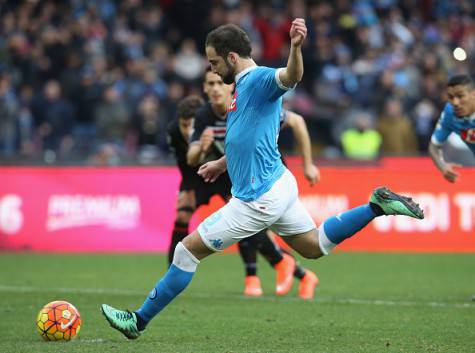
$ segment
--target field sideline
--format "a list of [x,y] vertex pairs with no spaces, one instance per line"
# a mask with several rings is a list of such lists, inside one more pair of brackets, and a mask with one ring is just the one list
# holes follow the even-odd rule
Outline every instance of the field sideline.
[[[103,302],[120,307],[135,309],[165,270],[165,257],[161,255],[119,255],[87,254],[81,255],[23,254],[1,253],[0,258],[0,291],[2,318],[0,322],[0,352],[231,352],[475,352],[475,304],[469,300],[475,292],[475,254],[385,254],[337,253],[316,262],[305,260],[302,264],[316,271],[321,281],[314,301],[305,302],[296,298],[297,284],[287,297],[277,297],[273,294],[274,274],[265,261],[260,261],[259,270],[265,293],[263,298],[247,298],[242,295],[243,271],[239,257],[232,254],[215,256],[204,261],[189,288],[153,322],[138,341],[128,341],[109,327],[98,309]],[[45,303],[58,299],[70,301],[79,309],[83,322],[78,340],[68,343],[43,342],[35,330],[35,315]]]

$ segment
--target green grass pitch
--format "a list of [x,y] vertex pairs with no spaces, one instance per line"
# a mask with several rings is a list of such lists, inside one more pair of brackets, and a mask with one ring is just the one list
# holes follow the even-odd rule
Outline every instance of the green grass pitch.
[[[165,270],[165,256],[156,254],[132,255],[69,255],[0,253],[0,352],[10,353],[35,352],[224,352],[365,352],[475,352],[475,302],[470,301],[475,292],[475,254],[386,254],[336,253],[317,261],[303,260],[303,265],[316,271],[321,281],[314,301],[305,302],[297,298],[297,283],[286,298],[273,295],[274,273],[264,261],[259,261],[259,271],[265,294],[263,298],[246,298],[242,296],[243,270],[239,257],[233,254],[215,255],[203,261],[189,288],[151,323],[142,337],[135,341],[128,341],[110,327],[100,313],[100,304],[104,303],[123,308],[136,309]],[[80,311],[83,322],[78,339],[72,342],[44,342],[35,330],[36,314],[44,304],[57,299],[70,300]]]

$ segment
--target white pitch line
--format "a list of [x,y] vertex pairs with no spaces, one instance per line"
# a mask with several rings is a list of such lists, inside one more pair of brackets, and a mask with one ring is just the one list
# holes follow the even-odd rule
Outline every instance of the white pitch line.
[[[425,306],[437,308],[458,308],[475,309],[475,303],[450,303],[446,302],[410,301],[374,300],[347,298],[320,297],[317,292],[315,300],[308,302],[313,303],[330,303],[360,305],[391,306]],[[147,291],[112,288],[71,288],[67,287],[53,288],[44,288],[28,286],[20,286],[0,285],[0,292],[21,293],[57,293],[80,294],[100,294],[124,296],[145,296]],[[181,297],[187,298],[210,299],[258,300],[259,301],[274,301],[279,302],[286,301],[305,302],[298,297],[286,297],[266,296],[255,298],[250,298],[243,295],[229,294],[194,293],[192,294],[185,294]]]

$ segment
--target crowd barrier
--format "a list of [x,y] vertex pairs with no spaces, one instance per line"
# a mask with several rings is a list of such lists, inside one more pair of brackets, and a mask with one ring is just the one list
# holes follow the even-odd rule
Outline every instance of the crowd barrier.
[[[46,251],[51,252],[163,252],[167,250],[174,221],[176,196],[180,180],[178,169],[171,167],[143,168],[139,167],[109,168],[42,168],[6,167],[0,169],[0,250]],[[375,220],[359,234],[340,245],[338,250],[355,251],[452,252],[475,252],[475,168],[462,168],[460,181],[454,184],[446,182],[427,158],[400,159],[382,159],[378,165],[358,166],[321,167],[322,181],[311,188],[304,177],[298,161],[290,159],[289,166],[296,176],[299,184],[301,200],[318,224],[330,216],[366,202],[373,188],[382,185],[386,185],[398,192],[403,192],[413,197],[423,206],[426,216],[424,220],[416,220],[405,217],[380,217]],[[199,221],[221,206],[223,201],[215,197],[209,206],[201,208],[193,218],[191,228],[195,227]]]

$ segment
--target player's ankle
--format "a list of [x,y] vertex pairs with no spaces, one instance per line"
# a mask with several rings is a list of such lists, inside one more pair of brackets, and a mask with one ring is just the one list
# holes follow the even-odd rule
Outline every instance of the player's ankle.
[[137,321],[137,328],[139,331],[143,331],[148,323],[148,322],[141,317],[136,310],[134,313],[136,317]]
[[372,202],[369,202],[369,205],[372,211],[375,215],[376,217],[380,216],[385,215],[385,214],[382,208],[378,205]]

